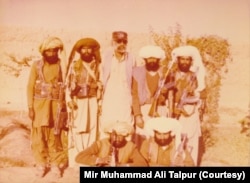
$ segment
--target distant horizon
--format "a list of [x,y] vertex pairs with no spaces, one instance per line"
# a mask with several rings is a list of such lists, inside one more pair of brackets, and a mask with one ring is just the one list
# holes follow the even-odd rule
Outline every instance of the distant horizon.
[[169,28],[179,24],[182,29],[182,33],[186,36],[217,35],[233,42],[250,42],[250,11],[249,0],[184,0],[173,1],[167,0],[136,0],[132,1],[122,0],[95,0],[91,1],[83,0],[45,0],[41,1],[23,0],[0,0],[0,25],[5,26],[12,26],[41,28],[55,30],[55,29],[74,30],[82,30],[100,32],[110,32],[116,30],[124,30],[128,32],[141,33],[148,33],[150,25],[156,32],[167,32]]

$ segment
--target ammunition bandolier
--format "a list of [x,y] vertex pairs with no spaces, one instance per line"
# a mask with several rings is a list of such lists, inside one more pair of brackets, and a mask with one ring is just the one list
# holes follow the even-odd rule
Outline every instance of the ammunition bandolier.
[[34,93],[34,98],[39,99],[40,99],[59,100],[60,94],[60,90],[63,83],[62,84],[61,69],[59,62],[58,65],[58,77],[51,83],[46,82],[44,78],[43,70],[44,62],[45,61],[41,60],[36,63],[36,65],[38,73],[38,78],[36,79]]
[[91,61],[93,62],[89,65],[85,63],[80,59],[73,63],[73,67],[69,77],[71,94],[71,97],[75,96],[80,99],[83,98],[87,98],[96,97],[98,88],[97,83],[98,74],[99,74],[97,70],[97,65],[95,61]]

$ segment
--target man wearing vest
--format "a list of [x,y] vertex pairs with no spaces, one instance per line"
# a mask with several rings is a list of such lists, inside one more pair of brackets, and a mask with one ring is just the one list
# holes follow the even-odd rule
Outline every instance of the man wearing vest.
[[[155,117],[154,114],[150,115],[149,112],[151,108],[153,103],[156,102],[155,111],[158,115],[162,116],[166,116],[166,110],[167,112],[166,106],[164,101],[160,101],[162,96],[163,95],[159,95],[156,99],[156,92],[163,92],[163,89],[159,88],[161,80],[164,85],[164,73],[165,75],[164,67],[160,66],[162,62],[165,57],[165,52],[161,47],[153,45],[148,45],[141,48],[139,52],[139,56],[143,59],[144,65],[136,67],[133,71],[133,77],[134,77],[132,89],[133,101],[133,108],[134,114],[136,119],[144,119],[140,122],[143,124],[147,122],[150,118]],[[136,134],[135,132],[134,140],[139,147],[142,140],[147,138],[147,134],[143,128],[136,128]]]
[[194,162],[190,154],[190,153],[186,147],[186,138],[181,139],[181,130],[182,126],[180,124],[178,120],[172,118],[162,117],[156,117],[152,118],[145,123],[145,130],[149,133],[150,138],[144,140],[141,146],[140,151],[141,153],[148,162],[150,166],[194,166]]
[[198,162],[199,148],[199,139],[201,135],[201,128],[199,116],[199,108],[201,104],[201,100],[206,97],[205,84],[205,68],[202,62],[201,56],[197,48],[188,44],[187,46],[182,46],[175,48],[172,52],[172,58],[176,65],[167,79],[166,83],[174,82],[176,84],[173,88],[174,92],[173,105],[173,114],[169,116],[179,120],[183,127],[182,133],[187,134],[188,141],[187,146],[190,150],[191,154],[196,166],[200,163]]
[[103,128],[105,133],[106,134],[104,138],[100,140],[95,142],[88,148],[79,153],[76,157],[76,162],[82,165],[89,166],[115,166],[113,167],[120,166],[148,166],[146,161],[140,153],[139,150],[135,144],[127,138],[133,133],[134,129],[132,125],[127,122],[123,122],[115,121],[117,122],[112,122],[107,126]]
[[66,121],[62,121],[62,111],[67,115],[66,108],[64,90],[64,79],[66,67],[63,59],[65,55],[63,43],[58,37],[47,37],[40,46],[40,52],[43,58],[33,63],[31,69],[27,86],[27,97],[29,112],[29,116],[32,121],[31,141],[33,154],[36,162],[37,172],[36,171],[37,176],[42,177],[50,170],[54,175],[59,177],[62,175],[62,171],[67,162],[67,153],[64,149],[67,145],[66,133],[63,129]]
[[107,125],[111,121],[126,121],[129,123],[133,123],[132,106],[133,101],[131,93],[132,83],[132,76],[133,70],[135,66],[135,59],[133,55],[129,52],[127,50],[128,36],[126,32],[122,31],[116,31],[112,33],[112,48],[107,50],[102,57],[102,65],[101,69],[102,77],[102,82],[104,87],[103,94],[102,107],[101,122],[100,127],[102,128]]
[[[69,60],[69,68],[67,81],[70,93],[67,97],[68,105],[70,113],[69,134],[69,166],[72,167],[78,168],[75,162],[75,156],[81,151],[85,149],[97,140],[98,134],[97,128],[98,124],[98,103],[100,96],[102,85],[99,79],[100,72],[99,69],[99,65],[101,61],[100,52],[100,45],[95,39],[91,38],[84,38],[77,41],[74,46],[71,52]],[[76,51],[79,55],[79,58],[73,61]]]

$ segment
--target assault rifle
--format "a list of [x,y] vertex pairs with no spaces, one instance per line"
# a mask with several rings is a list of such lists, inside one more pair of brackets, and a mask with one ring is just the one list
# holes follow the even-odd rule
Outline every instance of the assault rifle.
[[148,115],[151,117],[158,117],[159,115],[157,111],[158,101],[158,99],[161,93],[162,88],[163,88],[167,77],[173,65],[174,61],[170,61],[169,64],[168,69],[165,74],[164,77],[162,77],[160,81],[157,89],[154,95],[152,104],[151,105]]
[[54,128],[55,144],[56,152],[61,151],[63,148],[61,140],[61,131],[66,125],[67,120],[68,116],[65,101],[65,88],[66,88],[63,83],[59,83],[59,97],[57,105],[58,105],[57,109],[56,118],[54,122]]
[[183,108],[184,105],[188,103],[194,103],[198,101],[200,99],[196,97],[188,97],[188,89],[193,87],[193,86],[195,83],[196,79],[196,75],[198,71],[198,68],[197,68],[195,73],[191,76],[189,83],[189,85],[185,87],[183,91],[180,99],[176,106],[177,111],[179,111],[176,115],[175,113],[175,118],[178,119],[179,119],[181,114],[187,115],[189,114],[186,114]]
[[204,118],[204,114],[206,111],[206,101],[207,100],[203,99],[200,107],[199,108],[199,118],[202,123],[204,119],[202,118]]
[[110,166],[113,167],[117,166],[118,160],[118,151],[117,147],[114,146],[114,142],[116,141],[117,135],[116,131],[114,130],[112,130],[111,137],[111,157]]
[[186,148],[187,140],[188,140],[187,135],[188,134],[182,134],[182,138],[181,142],[176,150],[176,152],[175,152],[172,164],[172,166],[176,166],[176,163],[177,157],[180,157],[182,161],[183,162],[178,162],[178,165],[181,164],[179,165],[184,166],[183,157],[182,158],[183,153]]

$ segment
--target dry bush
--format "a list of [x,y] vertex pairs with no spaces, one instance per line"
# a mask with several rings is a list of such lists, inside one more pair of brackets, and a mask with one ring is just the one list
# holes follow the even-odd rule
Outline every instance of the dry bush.
[[22,118],[18,117],[18,112],[12,111],[0,111],[0,116],[1,114],[0,121],[0,168],[7,167],[12,167],[17,166],[21,167],[28,166],[33,166],[34,162],[33,157],[31,153],[30,142],[30,135],[31,131],[30,129],[30,125],[27,121],[27,118]]
[[213,129],[213,124],[218,123],[219,119],[219,115],[218,112],[221,83],[222,78],[223,74],[227,73],[227,64],[232,60],[230,48],[231,47],[227,40],[215,35],[206,35],[199,37],[183,37],[180,24],[176,24],[175,26],[170,28],[168,33],[163,32],[159,33],[155,32],[150,26],[150,34],[156,44],[162,47],[165,51],[166,55],[166,59],[163,64],[167,64],[171,59],[171,53],[173,49],[179,46],[186,45],[191,45],[197,47],[201,54],[206,71],[206,81],[205,79],[207,93],[206,104],[205,112],[202,126],[203,136],[205,143],[209,146],[214,144],[214,138],[213,140],[210,133]]

